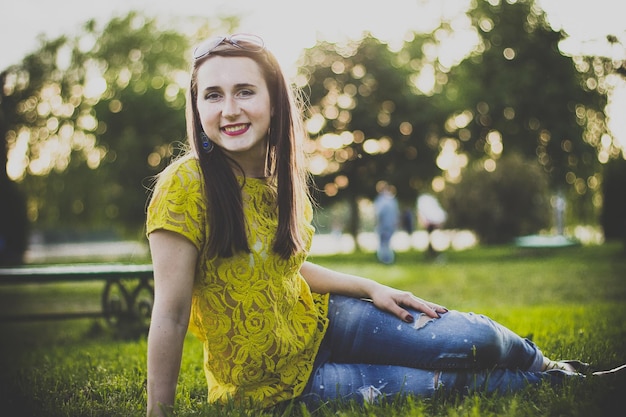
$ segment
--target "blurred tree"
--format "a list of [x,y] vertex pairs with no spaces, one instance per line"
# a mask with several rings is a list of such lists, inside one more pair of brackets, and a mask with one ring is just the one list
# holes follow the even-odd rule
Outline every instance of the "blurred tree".
[[[453,137],[456,145],[469,159],[482,161],[484,170],[490,171],[496,168],[502,155],[513,153],[536,159],[548,176],[551,189],[565,192],[577,220],[596,222],[599,206],[593,204],[600,189],[600,164],[598,157],[600,139],[607,131],[604,113],[607,91],[578,71],[573,59],[559,52],[558,45],[565,35],[551,30],[542,11],[537,8],[533,0],[520,0],[515,2],[499,1],[476,1],[468,13],[480,37],[479,46],[467,59],[449,71],[444,93],[456,104],[457,110],[445,125],[445,133]],[[468,124],[457,125],[454,118],[465,113]]]
[[[136,235],[142,231],[151,178],[165,166],[171,156],[182,147],[176,144],[185,140],[184,106],[188,64],[189,38],[175,30],[164,30],[157,20],[132,12],[125,16],[113,19],[101,30],[94,21],[86,22],[82,32],[73,38],[63,37],[50,41],[43,40],[39,50],[25,58],[22,65],[9,68],[2,77],[4,119],[2,137],[11,153],[8,166],[11,177],[20,182],[28,197],[28,215],[37,230],[80,230],[89,231],[106,230]],[[212,31],[207,20],[197,26],[198,34],[203,36]],[[237,19],[224,17],[220,24],[230,27],[237,24]]]
[[53,67],[51,50],[55,50],[66,39],[60,38],[56,42],[52,42],[42,49],[40,53],[27,56],[21,66],[13,66],[0,72],[0,167],[0,234],[0,264],[5,265],[21,264],[27,245],[28,224],[26,196],[21,186],[11,180],[8,174],[8,162],[9,144],[14,146],[19,142],[23,146],[28,137],[24,135],[21,127],[28,125],[36,119],[35,107],[36,101],[32,100],[32,96],[44,86],[44,74],[51,72]]
[[610,240],[622,239],[626,246],[626,159],[615,159],[604,165],[603,178],[603,193],[604,197],[603,206],[600,222],[603,229],[605,239]]
[[155,20],[147,20],[138,14],[130,14],[124,18],[111,20],[98,39],[97,46],[87,58],[99,68],[96,78],[106,89],[93,105],[90,115],[95,121],[95,131],[99,142],[106,146],[100,165],[95,171],[105,179],[102,191],[107,197],[104,207],[104,217],[114,220],[129,230],[135,230],[145,219],[146,190],[150,185],[151,176],[162,170],[176,151],[176,143],[185,142],[185,129],[184,112],[187,72],[189,43],[185,37],[174,31],[162,31]]
[[[358,205],[360,198],[374,198],[376,181],[385,180],[397,188],[399,201],[413,205],[416,194],[432,188],[437,192],[461,179],[461,169],[476,159],[483,170],[494,171],[503,155],[514,152],[539,161],[554,188],[567,188],[577,199],[581,218],[591,213],[591,194],[600,189],[598,164],[615,156],[615,147],[606,148],[606,125],[602,111],[606,101],[602,67],[609,62],[568,58],[558,52],[558,42],[564,35],[550,30],[531,0],[475,2],[468,14],[476,28],[479,48],[457,66],[442,62],[437,54],[440,41],[453,32],[454,25],[445,21],[433,34],[416,34],[397,52],[369,35],[346,46],[322,42],[305,52],[296,85],[306,90],[310,105],[307,117],[311,171],[316,175],[322,204],[343,199],[350,202],[353,234],[359,230]],[[78,37],[43,42],[41,49],[2,74],[2,136],[11,154],[8,166],[9,177],[18,181],[28,196],[28,215],[38,228],[111,228],[113,224],[134,232],[141,231],[149,181],[167,162],[185,136],[183,108],[188,40],[177,32],[162,30],[156,21],[134,13],[112,21],[101,31],[90,21]],[[236,18],[219,18],[227,33],[239,23]],[[423,88],[423,79],[432,78],[431,88]],[[205,36],[211,29],[205,24],[201,30]]]
[[10,181],[6,175],[0,175],[0,266],[11,265],[18,265],[22,263],[24,259],[24,255],[27,248],[27,240],[28,224],[26,214],[26,199],[16,183]]
[[[431,189],[437,192],[461,180],[463,171],[470,161],[478,161],[481,170],[494,171],[503,155],[515,153],[526,159],[536,159],[543,169],[553,192],[565,192],[578,220],[596,222],[598,209],[600,138],[608,132],[603,113],[607,90],[598,83],[598,73],[592,82],[571,57],[564,56],[557,47],[566,34],[551,31],[542,11],[530,0],[520,0],[515,2],[485,1],[474,2],[467,14],[475,30],[477,48],[459,63],[444,61],[439,54],[446,39],[454,38],[456,24],[444,21],[432,34],[414,34],[399,52],[394,52],[369,35],[354,44],[338,45],[322,42],[304,53],[298,85],[307,86],[310,101],[308,126],[312,139],[309,149],[312,153],[311,166],[320,187],[320,200],[348,199],[356,216],[358,198],[373,198],[374,183],[385,179],[398,187],[398,199],[411,202],[417,193]],[[358,230],[358,220],[350,228],[353,234]]]
[[[551,221],[550,194],[547,179],[542,167],[535,159],[529,160],[516,153],[509,153],[500,159],[495,170],[491,172],[480,169],[468,169],[459,183],[447,188],[444,192],[444,203],[448,210],[447,227],[474,230],[482,244],[495,244],[508,243],[517,236],[533,234],[550,225]],[[480,161],[475,161],[474,165],[480,165]]]
[[[605,239],[610,240],[622,239],[626,249],[626,154],[622,149],[611,141],[603,140],[600,145],[604,148],[600,151],[600,159],[606,162],[604,166],[602,188],[603,194],[602,211],[600,221],[604,234]],[[626,48],[617,36],[609,35],[606,40],[611,46],[619,50],[623,59],[612,59],[605,57],[586,57],[580,61],[582,69],[601,79],[603,74],[607,84],[617,84],[626,80]]]
[[365,35],[361,41],[346,45],[340,45],[323,42],[305,52],[300,68],[298,84],[307,87],[308,101],[307,128],[312,138],[306,149],[312,154],[310,165],[320,191],[318,200],[324,205],[333,200],[348,200],[352,214],[348,231],[355,236],[359,229],[358,201],[362,198],[374,199],[376,192],[376,183],[382,179],[396,187],[398,200],[414,202],[421,180],[434,176],[438,169],[435,164],[438,143],[432,141],[429,133],[438,119],[436,109],[429,105],[426,96],[417,95],[409,84],[409,71],[399,55],[370,35]]

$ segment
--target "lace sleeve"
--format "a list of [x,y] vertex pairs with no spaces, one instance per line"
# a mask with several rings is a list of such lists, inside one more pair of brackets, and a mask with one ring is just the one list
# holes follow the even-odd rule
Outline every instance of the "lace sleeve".
[[205,233],[205,207],[202,182],[196,160],[186,159],[181,162],[175,163],[167,168],[160,176],[149,204],[147,212],[146,231],[148,235],[155,230],[162,229],[178,233],[188,238],[200,251],[203,245]]

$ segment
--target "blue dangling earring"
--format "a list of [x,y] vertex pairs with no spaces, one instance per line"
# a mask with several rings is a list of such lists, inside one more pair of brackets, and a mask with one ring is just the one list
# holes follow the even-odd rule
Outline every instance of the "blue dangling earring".
[[213,144],[208,137],[205,132],[201,132],[201,143],[203,152],[208,154],[209,153],[213,150],[214,145]]

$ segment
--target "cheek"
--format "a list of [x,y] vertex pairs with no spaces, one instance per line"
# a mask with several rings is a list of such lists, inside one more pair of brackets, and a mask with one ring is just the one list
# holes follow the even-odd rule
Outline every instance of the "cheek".
[[218,114],[213,107],[207,104],[202,102],[197,102],[197,109],[199,117],[201,123],[205,129],[210,128],[212,124],[214,124]]
[[273,112],[269,103],[265,102],[261,102],[255,107],[254,111],[256,116],[256,119],[264,125],[265,125],[269,128],[270,123]]

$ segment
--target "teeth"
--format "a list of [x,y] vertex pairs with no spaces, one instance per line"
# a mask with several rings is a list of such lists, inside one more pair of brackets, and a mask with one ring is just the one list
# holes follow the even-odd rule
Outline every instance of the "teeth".
[[241,130],[245,128],[245,125],[238,125],[236,126],[228,126],[224,128],[224,131],[229,132],[235,132]]

